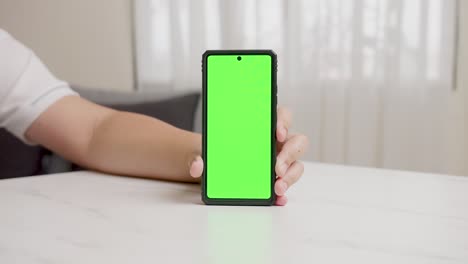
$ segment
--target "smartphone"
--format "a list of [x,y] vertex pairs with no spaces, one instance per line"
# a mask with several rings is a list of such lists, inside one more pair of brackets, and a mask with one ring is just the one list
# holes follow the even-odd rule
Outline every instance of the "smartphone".
[[202,199],[206,205],[272,205],[276,198],[274,191],[276,152],[276,125],[277,91],[276,79],[277,55],[271,50],[208,50],[203,55],[202,61],[203,87],[203,119],[202,154],[205,164],[202,182]]

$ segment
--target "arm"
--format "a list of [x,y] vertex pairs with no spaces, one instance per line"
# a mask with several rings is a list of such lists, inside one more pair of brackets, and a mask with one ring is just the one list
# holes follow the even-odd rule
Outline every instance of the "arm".
[[178,181],[194,182],[198,180],[190,176],[190,164],[201,154],[201,135],[179,129],[161,121],[147,116],[113,110],[90,102],[77,96],[70,96],[63,98],[48,108],[29,128],[25,134],[28,139],[44,146],[72,161],[85,167],[103,172]]

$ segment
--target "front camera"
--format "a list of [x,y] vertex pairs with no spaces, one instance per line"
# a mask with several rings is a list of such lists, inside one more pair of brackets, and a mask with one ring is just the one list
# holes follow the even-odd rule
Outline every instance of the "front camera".
[[241,61],[242,59],[241,55],[240,57],[239,55],[237,58],[238,61]]

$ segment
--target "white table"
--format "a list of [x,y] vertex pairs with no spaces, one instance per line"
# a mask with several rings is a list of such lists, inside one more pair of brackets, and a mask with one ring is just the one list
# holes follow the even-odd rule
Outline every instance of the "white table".
[[468,263],[468,178],[460,177],[307,163],[305,175],[289,192],[290,203],[285,207],[218,207],[201,205],[199,186],[106,175],[90,172],[80,172],[14,179],[0,181],[0,263],[242,263],[373,263]]

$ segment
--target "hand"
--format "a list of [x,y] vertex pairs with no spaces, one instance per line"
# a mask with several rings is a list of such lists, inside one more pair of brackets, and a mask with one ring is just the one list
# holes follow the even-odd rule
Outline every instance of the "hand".
[[[277,149],[277,154],[275,170],[277,177],[274,188],[274,189],[277,196],[276,205],[284,206],[287,202],[287,198],[285,194],[288,188],[298,181],[302,175],[304,170],[303,164],[298,160],[306,151],[309,143],[307,137],[304,135],[299,134],[293,135],[287,133],[291,125],[292,117],[291,112],[284,108],[279,107],[277,111],[277,125],[276,129]],[[190,164],[190,175],[195,178],[199,178],[202,174],[204,166],[203,160],[200,156],[196,156]]]

